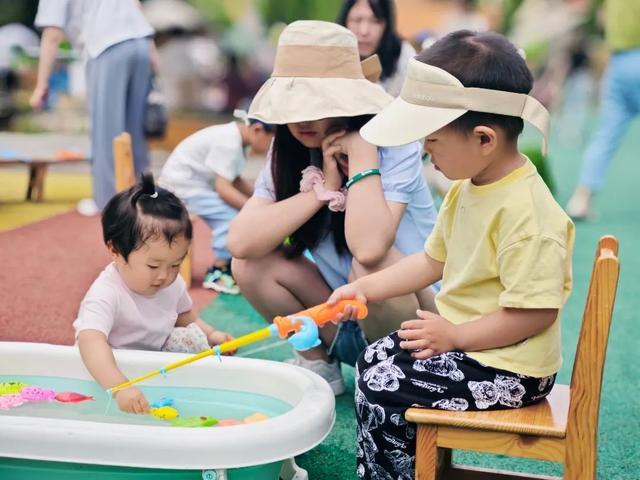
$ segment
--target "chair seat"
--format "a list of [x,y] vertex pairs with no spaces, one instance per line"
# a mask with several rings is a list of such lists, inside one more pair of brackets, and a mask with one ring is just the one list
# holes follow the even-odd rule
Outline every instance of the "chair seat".
[[421,408],[411,408],[406,411],[405,417],[408,421],[423,424],[473,429],[497,432],[504,432],[545,437],[565,438],[570,396],[569,386],[556,384],[547,398],[537,404],[519,409],[488,411],[460,412]]

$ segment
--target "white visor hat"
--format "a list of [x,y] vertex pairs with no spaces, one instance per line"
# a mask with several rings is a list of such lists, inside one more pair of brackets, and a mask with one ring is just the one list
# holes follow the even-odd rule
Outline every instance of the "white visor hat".
[[361,136],[370,143],[381,146],[392,146],[403,145],[420,139],[442,128],[469,111],[499,114],[520,117],[530,123],[543,134],[543,154],[546,154],[550,120],[548,112],[540,102],[529,95],[481,88],[467,88],[455,77],[444,70],[424,63],[412,58],[408,65],[407,75],[400,95],[360,129]]

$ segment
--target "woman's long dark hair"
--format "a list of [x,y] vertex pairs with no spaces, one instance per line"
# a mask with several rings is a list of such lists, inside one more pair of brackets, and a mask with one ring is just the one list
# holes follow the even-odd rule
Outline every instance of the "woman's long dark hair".
[[[272,152],[271,172],[275,189],[276,201],[280,201],[291,197],[299,193],[302,170],[311,164],[311,150],[300,143],[291,133],[286,125],[277,125]],[[289,257],[297,257],[307,248],[313,248],[329,231],[333,233],[336,250],[340,253],[348,251],[344,229],[344,212],[331,212],[326,205],[290,236],[291,248],[286,252]],[[358,131],[365,123],[371,119],[371,114],[347,118],[346,131]]]
[[[402,42],[396,31],[396,27],[395,8],[393,0],[368,0],[369,5],[376,18],[385,22],[385,28],[376,52],[379,56],[382,67],[381,81],[393,75],[397,67],[397,62],[401,52]],[[348,14],[358,0],[345,0],[336,22],[346,27],[347,19]]]

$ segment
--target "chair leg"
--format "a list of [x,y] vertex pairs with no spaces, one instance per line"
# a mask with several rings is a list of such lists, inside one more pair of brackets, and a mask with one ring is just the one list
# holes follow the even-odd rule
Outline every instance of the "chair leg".
[[47,165],[41,164],[36,167],[35,183],[36,187],[36,202],[42,202],[44,197],[44,181],[46,176],[47,170]]
[[36,168],[32,163],[29,167],[29,177],[26,195],[24,200],[28,201],[33,200],[33,194],[35,190],[36,178]]
[[591,442],[587,440],[580,443],[576,442],[566,442],[565,462],[563,480],[596,480],[597,460],[597,441]]
[[419,424],[417,430],[416,461],[416,474],[415,478],[418,480],[436,480],[437,462],[437,448],[436,443],[437,431],[437,427],[433,426]]
[[192,279],[193,252],[193,245],[189,250],[181,265],[180,270],[180,274],[181,274],[186,285],[187,289],[191,287]]
[[31,163],[29,167],[29,178],[27,191],[25,199],[29,201],[41,202],[43,200],[44,188],[44,181],[47,170],[47,164],[35,164]]

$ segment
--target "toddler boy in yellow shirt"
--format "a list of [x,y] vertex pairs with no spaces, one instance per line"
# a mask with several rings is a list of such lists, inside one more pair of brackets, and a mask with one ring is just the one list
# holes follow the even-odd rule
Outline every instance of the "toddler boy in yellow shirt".
[[358,424],[358,475],[362,478],[413,478],[415,451],[415,428],[404,421],[404,410],[413,405],[452,410],[481,410],[517,408],[537,402],[550,392],[561,364],[559,314],[572,286],[571,260],[574,236],[574,225],[552,196],[530,160],[518,151],[517,141],[526,119],[548,138],[548,111],[529,94],[533,79],[524,60],[513,45],[500,34],[457,31],[445,37],[410,61],[401,95],[360,130],[363,139],[380,146],[402,145],[423,137],[433,165],[456,182],[444,200],[434,229],[425,244],[425,252],[406,257],[392,266],[335,290],[328,303],[350,297],[373,303],[415,291],[442,279],[442,288],[436,297],[437,313],[417,310],[417,319],[404,321],[400,330],[370,345],[357,361],[356,407]]

